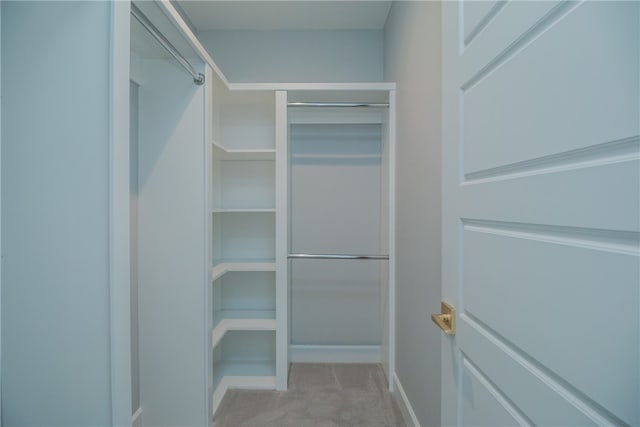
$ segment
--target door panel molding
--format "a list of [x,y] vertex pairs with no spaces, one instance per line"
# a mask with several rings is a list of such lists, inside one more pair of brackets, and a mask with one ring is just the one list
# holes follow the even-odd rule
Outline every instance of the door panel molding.
[[524,412],[530,414],[532,422],[536,425],[599,425],[624,424],[623,422],[553,372],[549,370],[470,314],[466,313],[460,316],[460,337],[469,343],[463,350],[463,355],[485,369],[485,373],[506,396]]

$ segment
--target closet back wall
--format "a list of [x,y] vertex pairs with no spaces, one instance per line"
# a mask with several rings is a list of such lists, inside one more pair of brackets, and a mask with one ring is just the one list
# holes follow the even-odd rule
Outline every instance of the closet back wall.
[[[381,253],[381,181],[382,129],[380,124],[298,124],[290,126],[290,225],[291,253],[358,254],[375,255]],[[291,345],[381,345],[380,288],[381,261],[359,260],[291,260]]]
[[206,31],[198,33],[198,38],[213,57],[228,79],[234,83],[255,82],[362,82],[383,81],[383,32],[378,30],[306,31]]

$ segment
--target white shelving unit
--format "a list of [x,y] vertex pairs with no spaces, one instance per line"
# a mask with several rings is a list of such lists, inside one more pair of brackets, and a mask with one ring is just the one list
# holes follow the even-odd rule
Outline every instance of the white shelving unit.
[[[289,358],[301,352],[312,360],[328,359],[382,362],[390,379],[394,372],[394,303],[393,209],[394,143],[392,86],[385,84],[357,85],[304,85],[292,88],[263,85],[228,85],[220,83],[213,91],[213,129],[210,146],[211,164],[211,183],[210,202],[212,239],[210,344],[212,373],[210,377],[213,414],[229,388],[270,389],[286,390]],[[314,163],[345,162],[378,163],[381,170],[380,221],[380,250],[390,255],[389,262],[380,267],[379,331],[374,345],[296,345],[291,341],[289,272],[291,265],[287,258],[290,244],[289,193],[291,160]],[[288,150],[293,125],[310,126],[336,125],[338,130],[354,125],[376,125],[382,133],[382,150],[346,150],[293,153]],[[287,101],[350,102],[390,102],[390,109],[323,109],[287,108]]]
[[235,92],[229,91],[219,84],[213,91],[213,140],[211,144],[211,168],[212,266],[211,270],[212,292],[211,346],[213,370],[212,381],[212,409],[214,414],[227,388],[272,389],[276,388],[276,290],[276,259],[275,249],[276,237],[275,162],[276,158],[275,139],[275,94],[267,91]]

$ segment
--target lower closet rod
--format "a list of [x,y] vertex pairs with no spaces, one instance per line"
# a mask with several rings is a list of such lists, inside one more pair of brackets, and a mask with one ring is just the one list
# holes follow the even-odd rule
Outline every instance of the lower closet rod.
[[360,107],[383,108],[389,107],[389,103],[357,103],[335,102],[289,102],[287,107],[349,107],[347,108]]
[[315,254],[297,253],[292,254],[288,254],[288,259],[329,259],[352,260],[388,260],[390,256],[386,255],[355,255],[333,254]]

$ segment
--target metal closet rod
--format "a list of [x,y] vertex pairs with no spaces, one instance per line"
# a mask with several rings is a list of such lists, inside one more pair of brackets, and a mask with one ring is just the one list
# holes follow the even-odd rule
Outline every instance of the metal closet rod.
[[202,73],[198,73],[194,67],[180,53],[137,7],[132,2],[131,7],[131,14],[160,44],[163,47],[173,56],[188,73],[192,75],[195,84],[200,85],[204,84],[205,77]]
[[289,102],[287,105],[290,107],[359,107],[380,108],[384,108],[389,107],[389,103],[357,103],[335,102]]
[[335,254],[317,254],[297,253],[292,254],[288,254],[288,259],[328,259],[351,260],[388,260],[390,255],[357,255]]

